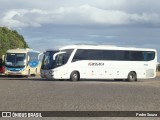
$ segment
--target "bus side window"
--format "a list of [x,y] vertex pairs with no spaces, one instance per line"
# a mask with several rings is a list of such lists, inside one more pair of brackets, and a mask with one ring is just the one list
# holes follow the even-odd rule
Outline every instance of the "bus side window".
[[58,66],[62,66],[63,65],[67,63],[65,62],[67,62],[65,58],[65,54],[61,54],[57,56],[56,59],[56,65]]
[[143,52],[144,61],[150,61],[154,59],[155,55],[155,53],[153,52]]
[[76,62],[77,61],[85,59],[84,58],[84,51],[79,49],[78,49],[75,54],[72,60],[72,62]]

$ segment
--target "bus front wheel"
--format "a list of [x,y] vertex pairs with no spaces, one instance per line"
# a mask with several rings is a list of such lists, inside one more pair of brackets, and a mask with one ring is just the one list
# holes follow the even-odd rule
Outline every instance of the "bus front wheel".
[[35,77],[37,74],[38,72],[36,67],[35,72],[33,75]]
[[137,76],[135,72],[131,71],[128,75],[127,81],[132,81],[130,82],[134,81],[137,81]]
[[80,78],[79,72],[75,71],[73,71],[70,76],[70,80],[76,82],[74,81],[78,81]]

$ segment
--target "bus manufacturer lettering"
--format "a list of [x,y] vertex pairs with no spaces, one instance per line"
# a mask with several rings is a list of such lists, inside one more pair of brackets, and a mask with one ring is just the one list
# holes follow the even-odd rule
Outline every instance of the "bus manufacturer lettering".
[[104,66],[104,63],[98,63],[94,62],[90,62],[89,61],[88,66]]

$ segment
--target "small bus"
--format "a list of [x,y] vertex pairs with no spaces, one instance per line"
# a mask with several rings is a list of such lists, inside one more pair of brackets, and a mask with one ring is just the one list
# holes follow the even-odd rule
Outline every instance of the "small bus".
[[58,50],[47,50],[44,54],[43,61],[42,59],[41,73],[41,77],[43,78],[54,79],[69,79],[73,81],[77,81],[81,79],[98,79],[96,80],[105,79],[125,80],[132,81],[137,81],[137,79],[143,79],[154,78],[156,75],[157,53],[158,52],[154,49],[146,49],[142,48],[126,47],[111,46],[105,45],[71,45],[73,46],[68,46],[61,48]]
[[40,63],[41,65],[39,58],[40,52],[27,48],[25,49],[21,49],[17,48],[19,49],[11,49],[6,52],[5,59],[5,75],[20,75],[28,77],[28,76],[32,75],[36,75],[40,70],[40,65],[41,67]]

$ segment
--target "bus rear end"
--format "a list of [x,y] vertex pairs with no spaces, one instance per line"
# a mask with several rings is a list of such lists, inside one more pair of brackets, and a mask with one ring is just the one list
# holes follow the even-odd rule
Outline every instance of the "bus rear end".
[[0,59],[0,74],[2,74],[6,71],[5,70],[4,64],[2,59]]

